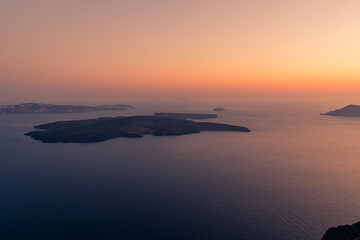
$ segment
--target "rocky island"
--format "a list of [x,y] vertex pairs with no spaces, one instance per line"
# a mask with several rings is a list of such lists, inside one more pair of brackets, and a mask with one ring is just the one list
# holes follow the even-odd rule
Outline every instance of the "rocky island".
[[37,103],[23,103],[21,104],[12,105],[4,106],[0,107],[0,114],[18,114],[41,113],[71,113],[88,112],[99,111],[120,110],[126,110],[134,108],[134,107],[127,105],[122,104],[112,105],[94,106],[72,105],[57,105]]
[[215,109],[214,107],[212,111],[224,111],[227,109],[220,107],[215,107]]
[[188,113],[171,113],[161,112],[159,113],[155,112],[154,115],[156,117],[174,118],[179,119],[199,119],[197,120],[203,119],[216,118],[219,117],[215,114],[206,114]]
[[202,131],[224,131],[251,132],[248,128],[240,126],[207,122],[196,122],[189,120],[182,119],[151,116],[133,116],[129,117],[105,117],[101,118],[84,120],[64,121],[57,122],[40,125],[34,127],[37,131],[28,132],[25,135],[29,136],[36,140],[49,143],[52,142],[61,142],[65,143],[72,142],[84,143],[93,142],[99,142],[114,138],[123,137],[136,138],[143,137],[143,135],[164,136],[172,136],[188,134],[199,133]]
[[360,222],[359,222],[352,225],[347,225],[329,228],[326,232],[324,236],[323,235],[322,240],[360,240]]
[[336,116],[351,117],[360,117],[360,106],[358,105],[349,105],[345,107],[337,110],[331,111],[327,113],[321,114],[322,115]]

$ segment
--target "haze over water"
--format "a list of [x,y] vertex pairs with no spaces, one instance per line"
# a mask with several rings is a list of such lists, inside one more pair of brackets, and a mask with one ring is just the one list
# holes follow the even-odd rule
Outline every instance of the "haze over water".
[[235,102],[226,106],[227,111],[218,113],[219,117],[213,121],[247,126],[254,132],[248,133],[226,132],[212,132],[172,137],[160,137],[146,136],[140,139],[119,138],[100,143],[88,144],[42,144],[22,134],[31,130],[33,125],[59,120],[80,119],[104,116],[150,114],[155,111],[198,112],[209,112],[214,105],[183,102],[175,104],[146,104],[129,111],[74,114],[0,115],[0,141],[1,151],[0,172],[0,230],[2,238],[7,239],[243,239],[320,239],[328,227],[355,222],[359,219],[360,193],[360,167],[358,163],[360,119],[322,116],[318,113],[333,109],[330,104],[282,104],[266,103],[250,104]]
[[[320,114],[352,104],[359,104],[360,80],[360,0],[184,0],[180,1],[158,0],[85,0],[63,1],[35,0],[0,0],[0,105],[27,103],[82,105],[127,104],[137,107],[129,111],[62,114],[0,114],[0,240],[117,239],[175,239],[318,240],[329,227],[358,222],[360,217],[360,163],[360,119],[320,116]],[[158,137],[148,136],[138,139],[120,138],[94,144],[43,144],[23,135],[35,125],[62,120],[84,119],[107,116],[152,114],[156,112],[179,112],[210,113],[214,107],[225,107],[228,111],[218,112],[219,118],[212,121],[249,127],[252,133],[212,132],[172,137]]]

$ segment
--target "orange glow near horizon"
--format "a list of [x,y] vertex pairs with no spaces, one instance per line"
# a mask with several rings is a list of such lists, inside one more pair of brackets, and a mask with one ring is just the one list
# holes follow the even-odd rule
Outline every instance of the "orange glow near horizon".
[[360,2],[356,0],[320,0],[316,1],[268,0],[233,0],[165,1],[161,0],[149,1],[141,0],[125,1],[20,1],[6,0],[0,2],[0,27],[1,33],[0,82],[5,95],[6,86],[25,86],[30,88],[35,85],[41,85],[45,89],[65,88],[110,91],[144,91],[148,90],[167,91],[240,91],[269,92],[360,91]]

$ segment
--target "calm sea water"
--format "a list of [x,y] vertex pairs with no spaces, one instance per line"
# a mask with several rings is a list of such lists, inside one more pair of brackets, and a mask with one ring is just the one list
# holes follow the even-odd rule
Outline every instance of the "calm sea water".
[[159,137],[147,136],[141,139],[118,138],[101,143],[85,144],[43,144],[27,137],[22,134],[31,130],[33,125],[52,121],[107,116],[145,114],[165,110],[206,112],[209,108],[189,106],[174,109],[169,108],[149,107],[123,112],[103,112],[79,114],[7,115],[0,115],[0,238],[8,240],[15,239],[177,239],[290,239],[294,240],[319,239],[328,227],[357,222],[360,218],[360,119],[319,116],[320,109],[273,107],[235,106],[219,113],[220,117],[214,121],[246,126],[254,131],[250,133],[222,132],[210,132],[174,137]]

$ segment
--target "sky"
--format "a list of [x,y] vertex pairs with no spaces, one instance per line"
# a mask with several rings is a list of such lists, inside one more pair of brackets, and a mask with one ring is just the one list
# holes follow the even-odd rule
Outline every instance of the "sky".
[[96,98],[100,99],[132,98],[163,96],[181,97],[190,94],[196,95],[208,93],[236,94],[243,93],[273,94],[314,93],[360,93],[360,0],[191,0],[96,0],[0,0],[0,101],[7,102],[42,100],[58,101],[63,100]]

